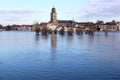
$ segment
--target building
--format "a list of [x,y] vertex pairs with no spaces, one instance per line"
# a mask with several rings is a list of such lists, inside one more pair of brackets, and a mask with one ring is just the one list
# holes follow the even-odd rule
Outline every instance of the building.
[[19,27],[18,28],[19,31],[31,31],[32,29],[32,25],[22,24],[24,25],[22,25]]
[[57,16],[56,9],[53,7],[51,11],[51,18],[50,23],[57,24]]
[[110,22],[106,22],[106,24],[105,24],[108,30],[111,31],[119,31],[119,29],[117,28],[119,28],[116,21],[114,20]]
[[88,30],[93,29],[91,30],[96,30],[95,25],[93,22],[78,22],[80,23],[76,23],[75,27],[79,27],[84,30]]
[[96,26],[97,30],[99,27],[100,31],[108,30],[109,31],[119,31],[120,30],[119,23],[114,20],[113,21],[104,23],[103,21],[97,21]]
[[51,13],[50,16],[51,14],[50,23],[51,23],[59,27],[74,27],[75,21],[73,20],[57,20],[57,13],[55,8],[54,7],[51,9]]
[[46,27],[50,28],[55,27],[53,28],[57,27],[56,28],[60,27],[58,28],[65,27],[66,29],[70,27],[74,28],[77,27],[81,27],[81,28],[86,30],[87,29],[97,30],[102,31],[106,30],[113,31],[119,31],[120,29],[120,23],[117,23],[113,20],[112,22],[108,22],[104,23],[104,21],[99,21],[99,19],[96,23],[90,22],[80,22],[78,23],[73,20],[57,20],[57,14],[56,9],[54,6],[51,10],[50,17],[50,21],[48,22],[43,22],[39,25],[42,27]]

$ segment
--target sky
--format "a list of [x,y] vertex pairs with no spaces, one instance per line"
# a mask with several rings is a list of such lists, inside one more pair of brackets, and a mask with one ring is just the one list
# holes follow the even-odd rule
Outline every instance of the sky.
[[38,22],[38,23],[42,22],[46,22],[50,21],[50,18],[51,8],[53,8],[53,5],[56,9],[57,15],[57,19],[60,20],[75,20],[77,22],[96,22],[97,20],[110,21],[114,20],[119,21],[120,19],[120,0],[0,0],[0,24],[4,25],[21,24],[33,24]]

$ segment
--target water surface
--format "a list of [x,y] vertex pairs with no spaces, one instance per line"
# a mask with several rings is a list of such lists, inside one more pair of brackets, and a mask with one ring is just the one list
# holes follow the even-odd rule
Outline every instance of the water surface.
[[93,36],[87,35],[78,35],[74,34],[73,36],[63,35],[55,35],[41,36],[43,35],[36,36],[34,32],[23,32],[11,31],[5,32],[7,31],[1,31],[0,34],[0,80],[120,80],[120,33],[118,32],[109,32],[107,36],[102,32],[96,32]]

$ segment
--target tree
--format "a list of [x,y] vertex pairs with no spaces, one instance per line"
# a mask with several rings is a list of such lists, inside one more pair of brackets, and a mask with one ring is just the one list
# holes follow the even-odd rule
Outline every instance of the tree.
[[3,27],[0,23],[0,29],[4,28]]
[[12,30],[12,26],[8,25],[7,24],[6,29],[7,31]]

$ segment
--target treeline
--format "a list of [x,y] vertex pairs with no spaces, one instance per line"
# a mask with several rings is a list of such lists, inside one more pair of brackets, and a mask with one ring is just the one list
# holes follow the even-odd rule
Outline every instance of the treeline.
[[13,30],[17,30],[19,29],[17,28],[22,26],[18,25],[13,24],[15,25],[10,25],[4,26],[0,24],[0,30],[4,30],[8,31]]

